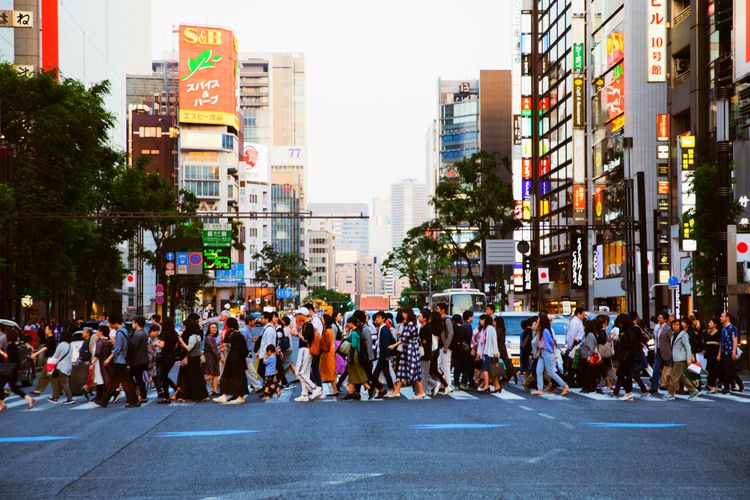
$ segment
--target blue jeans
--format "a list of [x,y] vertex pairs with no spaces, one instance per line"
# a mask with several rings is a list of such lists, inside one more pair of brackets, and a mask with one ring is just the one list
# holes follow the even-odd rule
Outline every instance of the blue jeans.
[[666,365],[658,353],[656,353],[654,360],[653,371],[651,379],[651,392],[658,392],[659,388],[661,374],[662,370]]
[[557,373],[556,360],[554,354],[545,350],[541,350],[541,356],[538,361],[536,370],[537,384],[538,391],[543,391],[544,380],[543,376],[545,369],[550,377],[561,387],[563,387],[567,384],[561,379]]

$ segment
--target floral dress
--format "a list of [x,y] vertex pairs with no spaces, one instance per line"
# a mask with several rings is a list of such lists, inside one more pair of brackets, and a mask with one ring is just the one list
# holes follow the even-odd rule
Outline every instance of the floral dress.
[[398,361],[397,378],[402,381],[406,386],[421,381],[421,369],[419,349],[419,335],[415,323],[408,323],[404,328],[398,340],[403,341],[403,349]]

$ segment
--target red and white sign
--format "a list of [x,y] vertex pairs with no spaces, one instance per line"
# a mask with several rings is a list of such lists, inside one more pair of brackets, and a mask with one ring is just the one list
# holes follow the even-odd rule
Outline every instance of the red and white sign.
[[538,268],[538,282],[540,285],[543,284],[549,284],[550,282],[549,272],[549,268],[540,268],[542,267]]
[[736,247],[737,251],[737,255],[736,262],[746,262],[750,261],[750,234],[746,233],[737,234],[737,242]]
[[657,141],[669,141],[669,114],[656,114],[657,124]]
[[750,0],[735,0],[733,11],[733,19],[734,25],[732,34],[734,61],[733,59],[734,79],[736,81],[744,78],[750,74],[750,39],[747,33],[747,26],[750,26]]
[[669,195],[669,181],[658,181],[657,184],[657,194],[660,195]]
[[654,83],[666,82],[667,62],[667,0],[647,0],[647,35],[646,39],[647,49],[647,82]]
[[586,189],[584,185],[573,185],[573,192],[574,210],[586,210]]

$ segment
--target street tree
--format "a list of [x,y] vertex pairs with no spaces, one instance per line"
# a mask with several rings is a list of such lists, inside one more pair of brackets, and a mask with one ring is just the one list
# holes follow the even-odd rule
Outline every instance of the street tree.
[[253,255],[253,259],[260,261],[261,263],[256,272],[256,279],[265,284],[270,285],[277,289],[289,287],[299,284],[306,285],[306,279],[312,275],[311,271],[307,269],[306,262],[304,258],[295,253],[282,253],[277,251],[270,245],[265,245],[260,251]]
[[[694,219],[694,237],[698,251],[691,253],[691,261],[686,271],[692,275],[696,294],[698,299],[698,311],[705,311],[705,315],[719,314],[723,308],[720,297],[716,292],[718,284],[719,268],[719,250],[718,245],[723,243],[717,238],[717,221],[721,221],[720,205],[717,201],[717,193],[720,183],[717,165],[711,163],[699,165],[691,175],[693,185],[690,191],[696,198],[696,207],[683,215],[683,220]],[[739,204],[731,200],[729,208],[729,220],[735,223],[741,211]]]
[[[108,180],[116,176],[124,164],[124,155],[110,146],[108,135],[114,123],[114,117],[106,111],[103,101],[110,87],[106,81],[86,88],[82,83],[68,79],[57,80],[54,73],[20,74],[11,64],[0,64],[0,121],[10,159],[8,163],[12,180],[3,188],[2,203],[7,205],[12,199],[12,246],[7,264],[12,266],[14,295],[32,295],[53,306],[68,302],[68,298],[91,297],[106,288],[114,288],[124,274],[124,268],[114,258],[113,248],[126,237],[127,230],[108,231],[105,224],[92,219],[70,218],[61,214],[72,212],[90,213],[101,209],[111,195],[107,188]],[[32,218],[28,215],[41,212],[58,215]]]
[[406,237],[399,246],[390,251],[383,264],[384,268],[397,270],[401,275],[407,277],[412,291],[423,293],[437,290],[441,290],[450,286],[450,275],[444,271],[450,268],[452,262],[449,243],[443,235],[432,231],[429,222],[408,230]]
[[[492,238],[507,238],[521,224],[514,216],[515,202],[511,184],[501,179],[497,171],[498,163],[509,172],[510,168],[508,158],[481,151],[453,165],[458,178],[443,178],[436,187],[435,196],[430,200],[438,217],[428,225],[448,244],[452,261],[463,264],[462,268],[475,288],[483,289],[488,266],[483,266],[484,274],[475,273],[474,267],[478,258],[483,255],[482,250],[484,242]],[[464,278],[463,272],[459,272],[459,281]]]
[[322,287],[314,287],[310,292],[307,300],[312,302],[321,301],[332,307],[334,317],[339,312],[345,312],[353,309],[353,305],[349,294],[335,290]]

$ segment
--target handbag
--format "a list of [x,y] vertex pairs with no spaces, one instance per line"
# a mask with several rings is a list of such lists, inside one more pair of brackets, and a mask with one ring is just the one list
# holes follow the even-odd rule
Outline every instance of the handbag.
[[490,379],[501,379],[505,377],[505,370],[503,365],[496,360],[490,363],[488,371]]
[[693,364],[688,365],[687,370],[690,374],[700,376],[701,371],[702,369],[701,365],[697,363],[693,363]]
[[599,355],[602,359],[609,359],[613,357],[614,353],[613,342],[608,339],[605,343],[597,345],[597,348]]
[[595,352],[588,358],[588,362],[589,366],[598,366],[604,363],[601,357],[597,351],[593,351]]
[[47,361],[47,365],[46,367],[48,375],[52,378],[57,378],[59,374],[58,365],[59,361],[65,359],[70,352],[70,346],[65,354],[58,361],[54,356],[49,358]]

